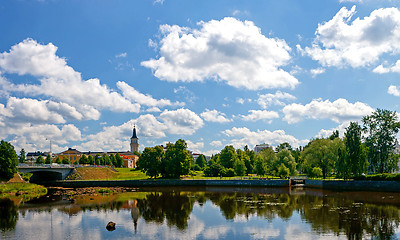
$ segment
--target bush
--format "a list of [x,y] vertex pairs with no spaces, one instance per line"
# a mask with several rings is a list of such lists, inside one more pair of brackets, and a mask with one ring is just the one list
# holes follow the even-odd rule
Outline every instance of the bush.
[[33,174],[31,173],[23,173],[21,172],[19,173],[21,177],[24,181],[29,182],[30,179]]
[[278,171],[278,176],[281,178],[285,178],[289,177],[290,171],[289,167],[288,169],[283,163],[279,166]]
[[383,173],[383,174],[365,175],[357,176],[352,179],[356,180],[360,180],[373,181],[400,181],[400,174]]
[[314,178],[317,178],[322,176],[323,175],[322,170],[322,169],[318,167],[314,167],[311,171],[311,172],[310,176]]
[[221,173],[223,174],[220,174],[224,177],[231,177],[235,176],[235,170],[232,168],[226,168],[222,169]]

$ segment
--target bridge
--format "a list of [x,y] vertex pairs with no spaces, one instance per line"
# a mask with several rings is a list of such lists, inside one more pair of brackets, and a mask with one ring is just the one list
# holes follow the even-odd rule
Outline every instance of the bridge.
[[40,165],[31,166],[27,165],[23,164],[25,165],[19,165],[18,167],[18,171],[24,173],[31,173],[33,174],[30,179],[30,182],[43,182],[59,180],[65,180],[68,175],[76,168],[70,165],[61,165],[57,164],[57,165],[52,164]]

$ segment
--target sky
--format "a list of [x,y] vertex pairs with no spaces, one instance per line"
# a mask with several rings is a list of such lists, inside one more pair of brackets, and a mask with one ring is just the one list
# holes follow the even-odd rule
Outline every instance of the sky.
[[71,147],[81,151],[128,151],[133,126],[136,125],[140,149],[184,139],[192,151],[209,155],[219,152],[226,144],[242,149],[246,144],[252,149],[257,144],[265,143],[275,146],[288,141],[293,147],[304,146],[312,138],[329,136],[336,128],[343,134],[350,121],[358,121],[378,108],[399,112],[400,80],[400,2],[392,0],[259,0],[249,1],[227,0],[143,0],[139,1],[105,0],[66,1],[56,0],[3,0],[0,4],[0,138],[13,144],[17,151],[49,151],[60,152]]

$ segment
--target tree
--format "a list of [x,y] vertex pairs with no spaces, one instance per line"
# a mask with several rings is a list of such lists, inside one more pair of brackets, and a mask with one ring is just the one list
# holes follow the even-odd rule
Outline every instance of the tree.
[[278,171],[279,166],[282,164],[289,169],[290,173],[290,175],[295,175],[296,173],[296,164],[295,159],[292,155],[290,150],[288,149],[283,149],[276,154],[276,155],[278,159],[279,160],[274,163],[273,164],[273,169],[277,171]]
[[234,165],[234,171],[237,176],[244,176],[246,173],[246,169],[247,171],[245,164],[243,160],[238,158],[235,162]]
[[116,162],[115,155],[114,154],[110,154],[109,158],[110,160],[110,164],[111,162],[110,166],[111,164],[115,166],[116,166]]
[[111,165],[110,160],[110,158],[104,153],[102,156],[102,165]]
[[276,147],[275,151],[277,152],[281,152],[280,151],[285,149],[291,151],[293,150],[291,146],[288,142],[283,142],[285,143],[282,143]]
[[19,157],[19,161],[20,163],[24,163],[26,160],[26,153],[23,147],[20,151],[20,153],[18,157]]
[[400,124],[396,113],[388,110],[378,109],[370,115],[363,117],[362,121],[364,125],[364,132],[367,133],[366,141],[366,145],[368,148],[368,154],[369,170],[373,172],[383,173],[386,172],[392,172],[397,166],[397,159],[392,157],[394,148],[394,144],[396,135],[400,129]]
[[57,164],[61,164],[62,162],[59,156],[58,155],[55,161]]
[[201,156],[200,154],[196,160],[196,164],[202,169],[204,169],[205,166],[207,166],[207,162],[205,157],[202,153]]
[[336,162],[338,157],[338,152],[340,144],[344,144],[340,138],[335,138],[334,140],[326,139],[316,139],[311,141],[304,149],[300,156],[304,159],[304,167],[309,177],[313,168],[317,167],[321,168],[323,177],[325,179],[327,175],[333,171]]
[[165,154],[162,146],[158,146],[154,147],[146,147],[139,158],[137,165],[141,170],[141,171],[146,173],[146,175],[151,177],[151,178],[155,177],[154,178],[158,177],[162,170],[161,168],[163,159]]
[[259,155],[256,156],[255,167],[255,172],[258,176],[262,176],[266,174],[267,172],[267,167],[265,162],[263,158]]
[[287,168],[282,162],[281,164],[278,168],[278,176],[281,178],[285,178],[289,177],[290,172],[289,168]]
[[221,151],[219,158],[220,160],[220,164],[225,168],[233,168],[235,162],[238,157],[234,147],[230,145],[231,146],[224,146],[226,147],[222,150]]
[[366,172],[368,164],[367,157],[367,152],[364,146],[361,141],[362,135],[362,129],[360,125],[356,122],[351,122],[345,133],[344,144],[344,149],[339,148],[338,154],[339,154],[337,163],[336,164],[336,172],[338,176],[346,179],[352,176],[358,176]]
[[100,162],[101,158],[100,154],[97,153],[95,156],[94,161],[95,159],[95,165],[101,165],[101,160]]
[[165,153],[165,157],[162,166],[164,171],[160,173],[165,177],[174,178],[178,178],[182,175],[187,175],[190,170],[190,165],[191,157],[187,150],[187,145],[185,141],[181,139],[178,139],[175,144],[170,143],[167,145],[167,149]]
[[89,155],[88,158],[88,164],[93,165],[95,165],[95,161],[92,155]]
[[335,138],[339,138],[339,131],[338,130],[334,130],[330,136],[329,137],[330,140],[334,140]]
[[245,164],[245,168],[246,170],[245,174],[247,173],[251,173],[253,170],[253,163],[252,163],[250,158],[250,154],[247,154],[249,153],[240,149],[238,149],[236,150],[237,158],[238,160],[243,162]]
[[45,164],[51,164],[52,163],[52,159],[50,154],[49,153],[46,157],[45,162]]
[[79,160],[79,164],[87,164],[88,163],[88,159],[86,155],[84,153]]
[[122,167],[123,165],[123,159],[118,152],[115,156],[116,163],[116,167]]
[[34,163],[39,164],[43,164],[44,162],[43,156],[41,154],[36,160],[36,162]]
[[273,169],[273,164],[277,161],[277,157],[275,152],[271,149],[270,148],[266,148],[266,149],[261,150],[257,155],[261,157],[265,168],[265,174],[277,175],[275,174],[277,174],[276,170]]
[[68,157],[64,156],[63,155],[62,164],[70,164],[70,161]]
[[7,181],[12,178],[17,171],[18,159],[18,157],[14,149],[13,145],[3,140],[1,140],[0,145],[0,178],[3,179]]

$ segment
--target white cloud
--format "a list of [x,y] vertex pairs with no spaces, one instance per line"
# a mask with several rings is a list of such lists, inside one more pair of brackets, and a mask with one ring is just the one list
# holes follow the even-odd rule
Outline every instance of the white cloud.
[[346,121],[334,128],[328,129],[329,130],[323,129],[321,129],[316,136],[316,137],[321,138],[326,138],[332,135],[332,133],[336,130],[340,131],[339,132],[339,136],[342,137],[343,137],[345,132],[346,132],[346,128],[350,125],[350,121]]
[[161,110],[157,107],[152,107],[150,108],[149,108],[145,111],[150,112],[161,112]]
[[92,112],[102,109],[109,109],[113,111],[126,112],[138,112],[141,105],[132,103],[118,93],[113,91],[107,86],[100,83],[99,79],[82,80],[81,74],[77,72],[67,64],[64,58],[61,58],[56,55],[57,47],[50,43],[46,45],[42,45],[31,39],[27,39],[11,47],[9,52],[0,53],[0,69],[4,73],[8,73],[22,75],[31,75],[38,78],[39,84],[15,84],[4,78],[1,79],[0,84],[4,91],[11,92],[22,92],[28,95],[35,96],[41,95],[50,97],[59,101],[64,102],[74,107],[80,112],[88,109]]
[[161,113],[159,117],[164,123],[167,128],[167,131],[172,134],[191,135],[196,131],[204,125],[203,120],[195,113],[188,109],[180,108],[182,109],[175,110],[169,111],[171,110],[165,110]]
[[249,114],[247,115],[240,115],[241,118],[245,121],[251,121],[266,120],[270,120],[275,118],[279,118],[279,114],[278,113],[274,111],[260,110],[249,110]]
[[284,119],[289,123],[295,123],[300,121],[304,119],[330,119],[337,123],[348,120],[355,120],[359,119],[364,116],[369,114],[374,111],[370,106],[364,103],[359,102],[353,103],[355,104],[350,103],[345,99],[340,98],[331,103],[329,100],[316,99],[309,103],[305,105],[297,104],[296,103],[285,106],[282,111],[285,115]]
[[22,123],[8,122],[5,127],[0,128],[0,138],[4,139],[9,136],[10,141],[17,149],[24,148],[28,151],[34,151],[38,150],[42,151],[45,149],[49,149],[49,142],[48,140],[52,139],[52,148],[53,152],[60,151],[66,147],[59,145],[65,145],[71,141],[81,141],[81,133],[79,129],[75,126],[71,124],[63,125],[59,126],[48,124],[38,124],[34,125],[30,123]]
[[274,105],[278,105],[282,106],[287,105],[282,101],[289,101],[294,100],[297,98],[292,95],[288,93],[279,91],[278,91],[274,94],[270,94],[272,93],[267,94],[259,95],[257,102],[261,107],[265,109],[269,106]]
[[390,94],[396,96],[400,96],[400,91],[398,86],[391,85],[390,87],[389,85],[388,92]]
[[341,68],[349,65],[354,68],[367,66],[376,63],[382,55],[387,53],[392,54],[398,54],[400,50],[400,10],[396,8],[383,8],[375,10],[368,16],[362,19],[358,18],[351,21],[356,12],[356,7],[354,6],[349,10],[345,7],[341,8],[337,14],[329,21],[319,24],[315,34],[317,34],[312,47],[306,47],[303,52],[319,62],[322,66],[333,66]]
[[194,152],[195,153],[201,153],[204,146],[204,142],[193,142],[189,140],[186,140],[188,150],[190,150]]
[[378,66],[374,69],[373,70],[374,73],[377,73],[382,74],[391,72],[400,73],[400,60],[398,60],[394,65],[387,67],[383,66],[383,64],[382,64]]
[[227,119],[225,114],[218,111],[214,109],[215,110],[211,110],[207,109],[202,113],[200,115],[205,121],[212,122],[224,123],[232,121],[233,120]]
[[143,94],[138,91],[131,86],[124,82],[120,81],[117,82],[117,87],[121,90],[123,95],[125,98],[135,102],[142,105],[155,107],[176,106],[182,106],[186,104],[179,102],[174,102],[174,103],[167,99],[162,99],[158,100],[154,99],[151,95],[147,94]]
[[117,58],[123,58],[127,57],[127,53],[125,52],[118,54],[114,57]]
[[154,4],[161,4],[161,6],[164,2],[164,0],[154,0],[153,3]]
[[142,62],[141,65],[152,69],[155,76],[162,80],[174,82],[183,81],[183,82],[202,81],[206,79],[213,79],[223,81],[229,85],[238,88],[245,88],[253,90],[273,88],[293,88],[299,83],[297,79],[281,68],[288,63],[291,58],[289,53],[291,49],[284,40],[276,38],[268,38],[261,34],[261,30],[250,21],[240,21],[234,18],[227,17],[219,21],[198,22],[200,29],[191,29],[186,27],[163,25],[159,28],[163,36],[160,42],[160,58]]
[[314,69],[311,69],[310,72],[312,76],[312,77],[316,77],[316,76],[325,72],[326,70],[323,68],[318,68]]
[[230,143],[236,148],[242,148],[247,144],[251,149],[257,144],[263,143],[267,143],[273,146],[275,145],[279,145],[280,143],[287,142],[293,146],[293,147],[297,147],[304,144],[308,142],[308,140],[299,140],[293,136],[287,134],[282,130],[276,130],[272,132],[267,130],[259,131],[261,130],[254,131],[254,132],[245,127],[239,128],[235,127],[230,130],[229,129],[221,132],[229,137],[235,138]]
[[209,143],[211,144],[210,145],[214,147],[219,147],[223,145],[221,141],[213,141]]

